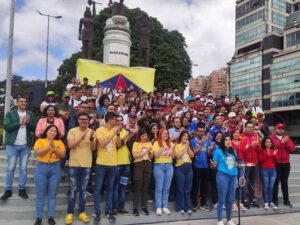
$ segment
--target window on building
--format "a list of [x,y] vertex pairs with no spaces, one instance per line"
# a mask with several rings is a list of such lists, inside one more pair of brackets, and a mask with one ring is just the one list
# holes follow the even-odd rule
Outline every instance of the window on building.
[[239,18],[265,5],[265,0],[251,0],[242,5],[236,8],[236,17]]
[[276,75],[290,72],[300,70],[300,58],[292,58],[294,59],[289,59],[287,60],[274,63],[271,66],[271,76],[275,76]]
[[288,3],[284,0],[272,0],[272,8],[273,8],[279,11],[286,12],[287,12],[288,7]]
[[272,23],[273,23],[282,27],[285,27],[287,18],[286,17],[286,16],[280,13],[274,12],[272,12]]
[[264,18],[265,10],[263,9],[244,18],[236,22],[236,32],[240,32],[242,30],[250,27],[256,25],[256,24],[265,20]]
[[296,45],[300,43],[300,31],[296,31],[298,32],[294,32],[287,35],[287,47],[290,47]]
[[267,27],[264,23],[263,25],[256,27],[248,31],[242,33],[238,35],[236,35],[236,39],[235,42],[236,46],[239,46],[250,42],[260,38],[263,37],[267,30]]

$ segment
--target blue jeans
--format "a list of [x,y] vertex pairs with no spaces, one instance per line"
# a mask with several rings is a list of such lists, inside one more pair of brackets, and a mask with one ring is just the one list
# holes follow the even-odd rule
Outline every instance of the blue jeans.
[[19,157],[19,189],[25,189],[25,187],[27,179],[27,166],[29,158],[31,151],[28,145],[24,145],[7,145],[6,153],[7,155],[7,169],[6,180],[5,189],[8,190],[12,190],[14,175],[16,164]]
[[191,209],[191,191],[193,176],[192,164],[190,163],[185,163],[179,167],[175,167],[176,185],[176,209],[177,211],[184,210],[186,211]]
[[262,178],[263,184],[263,195],[264,203],[270,203],[272,202],[273,194],[273,189],[277,173],[276,174],[276,169],[264,168],[260,168],[260,174]]
[[174,171],[172,163],[161,163],[157,164],[154,164],[153,175],[154,175],[155,183],[155,204],[156,208],[168,208],[168,205],[169,191],[173,175],[173,171]]
[[76,199],[76,193],[79,192],[79,204],[78,213],[81,213],[85,211],[85,205],[87,196],[86,195],[86,191],[89,179],[90,172],[91,168],[75,167],[69,167],[69,177],[70,189],[68,197],[68,208],[67,213],[69,214],[73,214],[74,212],[75,203]]
[[58,188],[61,178],[61,169],[60,164],[59,162],[53,163],[47,163],[37,162],[36,165],[34,177],[36,192],[36,217],[42,219],[43,215],[45,200],[45,199],[47,195],[48,203],[48,218],[50,217],[54,218],[55,211],[56,205],[56,196]]
[[125,200],[126,196],[125,189],[128,183],[130,171],[130,165],[119,165],[117,168],[117,172],[116,177],[114,182],[113,199],[113,208],[116,209],[124,209],[125,204]]
[[222,219],[223,206],[225,202],[226,210],[226,216],[227,220],[231,220],[232,216],[232,207],[237,181],[237,176],[233,175],[226,174],[218,171],[216,177],[217,188],[218,192],[217,213],[218,221],[221,221]]
[[94,207],[96,216],[100,216],[101,212],[100,206],[101,198],[101,192],[103,185],[103,184],[106,179],[106,205],[105,214],[113,213],[112,212],[113,188],[115,179],[117,172],[117,166],[112,166],[96,165],[95,169],[96,173],[95,193],[94,194]]

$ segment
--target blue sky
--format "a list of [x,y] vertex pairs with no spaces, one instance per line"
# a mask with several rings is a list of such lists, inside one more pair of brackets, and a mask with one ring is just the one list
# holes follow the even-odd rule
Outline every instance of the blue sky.
[[[200,66],[193,68],[193,75],[208,74],[213,70],[218,69],[226,65],[234,53],[234,14],[235,0],[151,0],[147,1],[135,0],[128,0],[124,2],[129,8],[139,7],[148,12],[152,17],[157,17],[164,26],[170,30],[179,30],[185,37],[187,42],[189,55],[194,63]],[[56,15],[62,15],[63,19],[50,21],[49,79],[55,79],[57,75],[57,69],[62,63],[63,59],[80,50],[81,44],[77,38],[78,34],[78,21],[82,17],[84,9],[86,5],[86,0],[16,0],[15,26],[14,39],[14,54],[13,73],[23,76],[26,79],[44,79],[45,70],[47,18],[39,16],[35,10],[37,9],[45,13]],[[6,0],[0,0],[0,15],[3,15],[0,26],[4,28],[0,35],[0,80],[5,79],[6,73],[7,41],[8,37],[9,13],[10,1]],[[107,0],[98,0],[106,5]],[[97,11],[102,10],[98,5]],[[219,9],[214,8],[219,4]]]

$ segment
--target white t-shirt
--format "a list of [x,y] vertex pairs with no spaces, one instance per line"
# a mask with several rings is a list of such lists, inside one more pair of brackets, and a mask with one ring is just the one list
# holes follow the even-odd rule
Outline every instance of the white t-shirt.
[[66,90],[69,91],[70,91],[72,87],[77,86],[76,84],[70,83],[68,85],[67,83]]
[[[26,125],[21,125],[18,131],[18,133],[15,141],[15,145],[23,145],[27,144],[27,140]],[[26,111],[22,112],[18,111],[18,112],[20,119],[27,116]]]
[[70,105],[74,107],[75,107],[81,104],[81,102],[83,102],[82,98],[79,100],[78,100],[74,98],[75,99],[70,99],[69,104]]

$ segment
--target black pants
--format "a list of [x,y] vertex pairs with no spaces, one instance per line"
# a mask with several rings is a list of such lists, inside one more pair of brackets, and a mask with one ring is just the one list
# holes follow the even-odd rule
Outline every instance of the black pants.
[[211,200],[213,205],[217,203],[218,199],[217,186],[216,182],[216,178],[217,170],[213,168],[210,168],[209,171],[209,178],[211,186]]
[[206,205],[207,195],[207,191],[208,179],[209,169],[207,168],[199,168],[193,167],[193,181],[191,197],[192,199],[192,204],[193,206],[197,206],[198,200],[198,196],[199,188],[200,186],[201,205],[201,206]]
[[279,182],[281,183],[281,187],[283,196],[284,203],[288,202],[289,201],[288,184],[288,180],[290,172],[290,163],[276,163],[276,168],[277,174],[273,190],[273,202],[278,202],[278,190]]
[[247,180],[248,199],[249,202],[252,202],[254,200],[255,196],[254,197],[255,191],[255,187],[258,174],[259,169],[257,165],[255,166],[246,166],[245,168],[245,172]]

